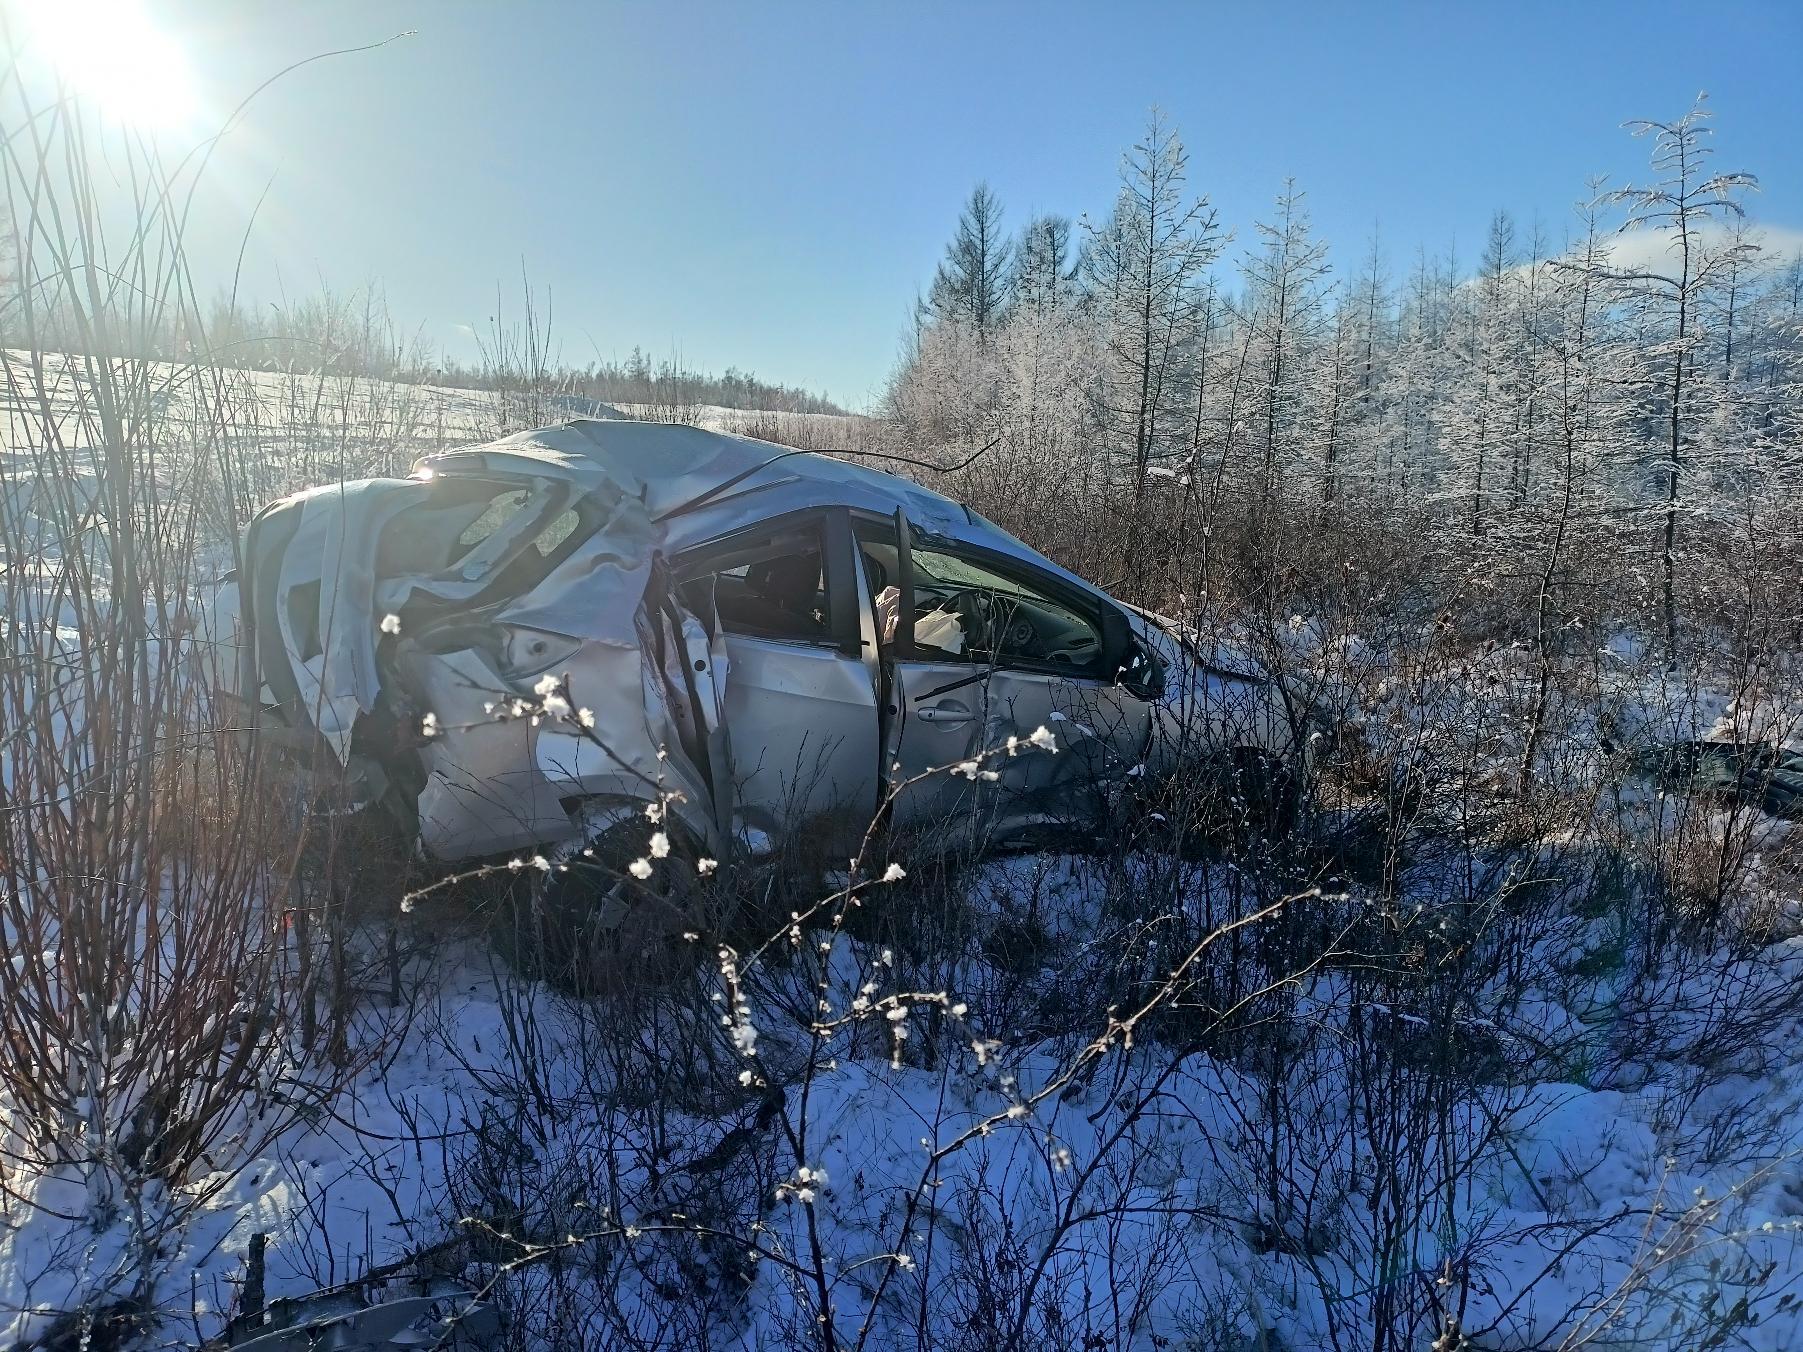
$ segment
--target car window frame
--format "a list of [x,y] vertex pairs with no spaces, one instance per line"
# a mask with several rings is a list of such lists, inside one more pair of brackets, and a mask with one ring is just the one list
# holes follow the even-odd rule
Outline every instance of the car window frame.
[[756,520],[682,549],[671,560],[671,577],[675,587],[719,571],[706,566],[711,559],[737,551],[758,538],[813,526],[819,531],[827,609],[828,638],[819,639],[733,632],[722,625],[722,632],[737,638],[831,650],[856,659],[862,653],[859,595],[849,520],[844,509],[809,507]]
[[[1003,660],[993,653],[983,659],[922,649],[912,641],[912,632],[897,636],[897,660],[935,662],[1046,676],[1107,686],[1118,684],[1118,673],[1109,673],[1109,627],[1105,618],[1114,604],[1098,590],[1081,586],[1008,553],[925,529],[907,521],[909,557],[917,546],[956,556],[965,555],[995,573],[1076,612],[1094,627],[1101,648],[1097,672],[1078,672],[1065,665],[1014,658]],[[854,512],[852,526],[857,537],[899,545],[898,517],[885,517],[874,513]]]

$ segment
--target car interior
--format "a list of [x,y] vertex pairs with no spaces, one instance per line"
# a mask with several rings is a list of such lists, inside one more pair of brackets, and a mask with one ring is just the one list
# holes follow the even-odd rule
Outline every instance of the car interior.
[[812,527],[784,530],[751,539],[705,561],[703,572],[685,578],[680,585],[691,605],[703,606],[707,584],[712,583],[715,609],[726,632],[752,636],[827,644],[836,642],[831,629],[822,565],[822,549],[818,530]]
[[[916,648],[926,657],[1003,666],[1042,667],[1080,677],[1100,674],[1103,649],[1098,626],[1074,608],[980,562],[950,552],[918,546],[912,549]],[[872,596],[879,595],[898,573],[897,548],[887,541],[863,539],[859,546]]]
[[[1046,670],[1078,677],[1098,677],[1103,663],[1103,642],[1097,623],[1076,608],[982,562],[940,549],[913,548],[915,648],[931,659]],[[705,588],[711,584],[715,609],[727,633],[833,645],[820,534],[816,527],[803,525],[740,538],[686,570],[680,585],[692,604],[705,604]],[[862,538],[858,545],[871,601],[876,603],[899,574],[896,545],[881,539]]]

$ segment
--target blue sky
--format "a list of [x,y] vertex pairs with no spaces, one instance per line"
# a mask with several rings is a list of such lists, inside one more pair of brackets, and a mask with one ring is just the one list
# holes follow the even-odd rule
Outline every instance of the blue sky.
[[1341,269],[1355,269],[1377,224],[1400,272],[1421,246],[1472,257],[1495,207],[1562,232],[1589,173],[1643,176],[1646,147],[1618,127],[1630,116],[1677,117],[1704,88],[1716,113],[1718,165],[1761,175],[1754,215],[1774,227],[1803,228],[1803,4],[1184,5],[843,3],[477,4],[453,0],[141,0],[160,31],[183,52],[198,101],[216,119],[266,76],[299,57],[416,30],[380,50],[309,65],[262,94],[220,152],[197,211],[195,262],[222,277],[267,184],[246,255],[245,289],[263,300],[380,280],[395,314],[448,353],[473,355],[462,325],[486,325],[499,281],[515,292],[521,267],[552,296],[562,353],[577,363],[643,346],[712,369],[732,364],[862,406],[881,392],[916,290],[925,283],[971,185],[986,177],[1017,225],[1036,211],[1105,212],[1119,161],[1157,102],[1187,140],[1194,187],[1210,196],[1243,245],[1287,174],[1296,176]]

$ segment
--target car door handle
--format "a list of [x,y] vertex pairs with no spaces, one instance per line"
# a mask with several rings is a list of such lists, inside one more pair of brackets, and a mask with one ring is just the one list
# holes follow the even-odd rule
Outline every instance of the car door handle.
[[921,707],[916,710],[917,715],[922,721],[947,725],[968,722],[976,716],[971,710],[953,701],[937,705]]

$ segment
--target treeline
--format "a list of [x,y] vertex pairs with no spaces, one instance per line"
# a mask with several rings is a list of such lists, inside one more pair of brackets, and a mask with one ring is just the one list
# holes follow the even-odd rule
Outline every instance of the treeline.
[[[986,185],[974,190],[920,309],[911,344],[888,392],[889,413],[917,445],[996,447],[971,473],[1008,487],[993,498],[1009,527],[1044,539],[1078,499],[1109,502],[1108,528],[1072,541],[1103,576],[1140,580],[1153,591],[1207,586],[1205,553],[1229,520],[1249,539],[1280,512],[1320,527],[1393,523],[1468,561],[1473,575],[1524,577],[1523,599],[1539,606],[1560,587],[1617,585],[1675,654],[1694,565],[1733,536],[1749,549],[1764,541],[1787,569],[1803,512],[1803,260],[1767,249],[1744,208],[1755,177],[1715,165],[1702,103],[1674,122],[1629,124],[1651,143],[1651,174],[1643,185],[1588,184],[1563,228],[1525,227],[1500,210],[1475,261],[1421,253],[1396,276],[1377,240],[1348,266],[1316,235],[1302,188],[1286,181],[1268,216],[1236,236],[1196,187],[1180,134],[1157,113],[1124,158],[1113,208],[1094,222],[1045,215],[1008,230],[1001,203]],[[1147,583],[1148,552],[1185,555],[1183,568]],[[1574,575],[1583,554],[1615,563],[1611,578]]]
[[429,344],[396,331],[379,288],[368,288],[340,297],[328,292],[252,320],[235,306],[217,302],[205,327],[213,348],[258,369],[323,371],[481,390],[514,389],[523,378],[562,395],[608,403],[628,403],[665,411],[708,405],[769,412],[841,414],[845,412],[823,394],[768,381],[730,366],[722,375],[696,370],[676,355],[654,360],[636,344],[625,360],[572,364],[559,357],[551,336],[549,314],[540,310],[529,285],[523,281],[524,319],[513,326],[492,319],[487,334],[478,335],[476,360],[467,362],[435,352]]
[[[142,316],[132,331],[109,334],[110,356],[173,361],[201,360],[236,369],[344,376],[485,390],[515,388],[524,376],[543,389],[606,403],[631,403],[668,411],[711,405],[751,411],[844,414],[825,394],[761,379],[753,373],[729,367],[722,375],[696,370],[676,355],[655,360],[636,345],[624,360],[575,365],[557,357],[546,318],[542,321],[527,287],[525,328],[491,321],[489,333],[477,336],[477,358],[465,362],[443,354],[421,336],[397,325],[379,284],[343,293],[324,288],[317,294],[281,304],[253,306],[233,297],[219,297],[203,310],[176,309]],[[0,299],[0,346],[79,353],[93,345],[93,335],[78,322],[53,285],[40,288],[29,307]],[[0,291],[15,292],[11,269],[0,269]]]
[[[712,405],[731,409],[792,414],[844,415],[846,411],[823,394],[764,380],[733,367],[718,375],[695,370],[673,356],[654,360],[637,345],[623,361],[596,361],[586,366],[556,366],[547,373],[548,381],[568,393],[610,404],[630,404],[663,410]],[[480,389],[507,381],[487,362],[468,367],[453,360],[442,363],[422,378],[441,384]]]

